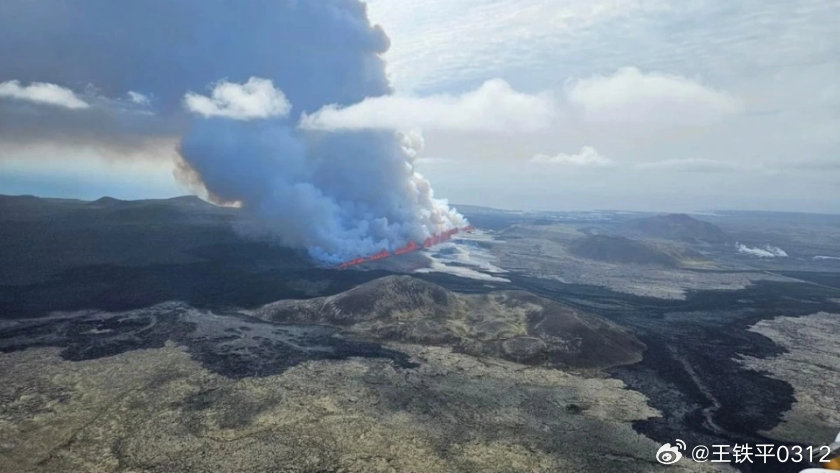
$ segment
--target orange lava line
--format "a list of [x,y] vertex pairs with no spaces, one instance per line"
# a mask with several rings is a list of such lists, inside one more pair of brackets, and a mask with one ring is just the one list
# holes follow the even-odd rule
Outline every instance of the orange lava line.
[[355,258],[341,263],[337,268],[343,269],[367,262],[375,261],[397,255],[407,254],[418,250],[422,248],[428,248],[446,241],[450,240],[452,236],[460,232],[471,233],[475,228],[472,224],[459,229],[455,228],[426,238],[422,244],[411,241],[406,245],[397,249],[392,253],[385,249],[375,254],[364,257]]

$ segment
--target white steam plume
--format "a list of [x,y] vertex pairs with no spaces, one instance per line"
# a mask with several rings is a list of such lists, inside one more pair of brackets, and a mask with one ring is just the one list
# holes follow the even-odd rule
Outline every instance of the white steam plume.
[[323,262],[336,263],[387,249],[391,251],[412,241],[421,242],[429,236],[466,225],[466,220],[443,200],[435,199],[430,182],[414,170],[414,159],[424,142],[418,132],[402,134],[386,131],[356,131],[322,132],[290,127],[285,120],[261,120],[243,121],[217,118],[195,121],[191,132],[182,139],[180,153],[191,172],[198,177],[212,199],[220,203],[237,202],[244,209],[260,217],[266,231],[286,245],[306,248],[312,257]]
[[763,258],[767,258],[788,257],[787,252],[778,247],[767,244],[763,247],[750,247],[736,241],[736,249],[738,253]]

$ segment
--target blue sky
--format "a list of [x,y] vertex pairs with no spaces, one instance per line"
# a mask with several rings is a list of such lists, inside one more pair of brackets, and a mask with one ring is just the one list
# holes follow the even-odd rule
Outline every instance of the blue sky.
[[[383,83],[353,86],[364,93],[323,95],[325,77],[342,78],[338,66],[329,74],[306,75],[326,63],[364,71],[384,47],[376,33],[352,37],[369,52],[355,57],[340,41],[317,45],[331,56],[307,55],[307,44],[296,44],[293,32],[283,42],[256,27],[213,23],[201,10],[182,12],[192,22],[171,25],[174,32],[191,31],[222,46],[165,57],[166,74],[157,74],[160,57],[139,52],[109,64],[88,62],[119,50],[102,44],[85,44],[91,55],[57,62],[62,47],[43,39],[38,26],[21,21],[30,2],[11,1],[0,9],[0,36],[5,44],[18,44],[13,59],[0,58],[0,192],[91,198],[103,193],[123,198],[160,197],[188,192],[174,177],[175,148],[191,119],[182,99],[189,91],[212,100],[213,84],[224,79],[240,85],[253,76],[267,77],[290,101],[292,125],[322,131],[383,129],[416,134],[417,169],[433,183],[436,195],[454,202],[528,209],[580,209],[603,208],[650,210],[752,209],[840,212],[840,1],[666,1],[442,0],[371,0],[367,15],[390,38],[390,48],[382,55],[393,93],[383,96]],[[109,31],[112,11],[105,7],[79,27]],[[120,40],[143,45],[141,26]],[[210,102],[224,113],[233,113],[229,102]],[[52,84],[59,89],[33,88],[33,82]],[[344,37],[326,29],[320,38]],[[354,15],[346,31],[356,31]]]

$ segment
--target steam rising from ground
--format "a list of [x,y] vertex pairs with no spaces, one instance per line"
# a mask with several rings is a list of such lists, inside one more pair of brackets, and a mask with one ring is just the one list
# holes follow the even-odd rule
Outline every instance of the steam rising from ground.
[[783,249],[768,244],[763,247],[750,247],[741,243],[736,243],[736,248],[739,253],[762,258],[788,257],[788,254]]
[[261,218],[262,230],[286,245],[306,248],[311,256],[323,262],[335,263],[387,249],[393,250],[413,240],[418,241],[451,228],[465,226],[465,220],[444,201],[435,199],[430,183],[414,170],[414,158],[421,141],[416,135],[396,135],[391,132],[354,132],[328,133],[306,132],[275,121],[246,122],[213,119],[196,121],[191,132],[183,138],[180,151],[188,168],[187,173],[199,177],[211,200],[221,203],[235,202]]
[[[414,159],[423,139],[416,133],[403,134],[379,130],[312,130],[298,125],[300,118],[305,116],[305,109],[291,115],[297,104],[295,95],[276,88],[272,79],[253,76],[242,84],[225,80],[215,83],[207,96],[191,91],[184,96],[184,106],[197,116],[178,147],[182,160],[179,175],[202,187],[210,199],[220,203],[235,203],[259,218],[259,230],[286,245],[306,248],[312,257],[323,262],[336,263],[386,250],[392,251],[412,241],[422,241],[430,236],[466,224],[464,218],[434,196],[430,183],[414,170]],[[387,83],[382,62],[350,61],[345,75],[362,77],[377,84]],[[325,100],[347,94],[347,83],[321,82],[318,77],[303,77],[311,83],[307,94]],[[356,14],[363,30],[375,37],[382,33],[368,25],[363,11],[353,2],[333,2],[338,5],[352,5],[353,9],[342,12]],[[345,101],[361,101],[370,96],[382,96],[383,89],[363,87],[346,95]],[[368,52],[349,49],[344,53],[351,56]],[[332,47],[346,48],[344,43]]]

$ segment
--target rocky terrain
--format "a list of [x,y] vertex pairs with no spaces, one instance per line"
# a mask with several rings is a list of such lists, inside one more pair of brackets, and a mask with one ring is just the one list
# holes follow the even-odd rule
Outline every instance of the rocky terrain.
[[[592,225],[583,227],[567,224],[537,224],[519,223],[494,233],[495,240],[487,244],[490,252],[497,258],[497,264],[509,271],[555,280],[565,284],[581,284],[605,287],[632,295],[672,299],[684,299],[687,292],[697,290],[731,290],[742,289],[758,280],[795,281],[783,275],[765,272],[743,265],[729,271],[730,262],[706,257],[684,242],[649,240],[644,241],[645,247],[679,260],[679,266],[633,264],[627,260],[638,259],[628,255],[621,257],[625,261],[603,260],[590,251],[586,257],[578,256],[574,248],[581,240],[586,241],[590,238],[584,231]],[[616,225],[604,226],[606,230],[612,231]],[[607,250],[601,251],[596,248],[595,252],[605,255]]]
[[[137,350],[99,359],[76,362],[62,360],[55,349],[43,348],[14,352],[0,357],[0,400],[0,470],[19,472],[149,472],[172,473],[210,471],[341,472],[516,472],[599,471],[648,472],[663,469],[652,459],[659,445],[632,430],[631,421],[656,414],[639,394],[625,389],[620,381],[595,377],[584,377],[553,369],[534,368],[503,361],[487,361],[442,348],[402,345],[419,367],[403,370],[384,360],[309,361],[273,376],[233,379],[206,370],[181,349],[169,343],[161,348]],[[668,471],[731,471],[685,461]]]
[[[345,270],[315,265],[300,251],[277,246],[234,209],[214,207],[192,198],[128,202],[105,198],[90,202],[3,196],[0,205],[0,283],[0,471],[144,473],[222,471],[333,472],[735,471],[726,465],[682,462],[666,468],[653,459],[658,446],[679,438],[693,444],[760,442],[823,445],[840,429],[835,407],[840,358],[837,349],[840,280],[831,260],[814,260],[814,255],[840,255],[838,219],[798,215],[722,214],[706,218],[602,212],[536,213],[475,209],[476,231],[429,250]],[[789,257],[760,258],[738,252],[732,241],[783,247]],[[793,473],[801,464],[741,465],[742,473]]]
[[203,255],[197,250],[234,244],[238,238],[231,225],[237,216],[231,209],[216,207],[194,197],[182,197],[171,199],[131,201],[104,198],[89,202],[69,199],[45,199],[29,196],[0,196],[0,238],[6,251],[0,252],[0,283],[20,285],[43,281],[75,267],[98,265],[146,266],[158,264],[186,264],[200,261]]
[[772,377],[789,382],[793,388],[795,400],[790,410],[784,414],[783,421],[767,433],[771,436],[789,441],[813,445],[828,444],[840,430],[840,382],[837,373],[840,362],[840,314],[821,312],[802,317],[780,317],[770,320],[764,320],[753,326],[750,330],[763,335],[785,348],[786,352],[771,358],[744,357],[742,361],[749,368],[769,373]]
[[602,368],[640,361],[645,346],[625,329],[601,317],[521,291],[501,291],[478,295],[457,294],[437,285],[406,276],[391,276],[364,284],[338,295],[304,300],[282,300],[255,310],[254,315],[274,322],[287,323],[323,323],[346,327],[352,332],[379,340],[453,347],[456,351],[477,356],[491,356],[529,364],[547,363],[552,366],[582,368]]
[[632,234],[636,234],[643,237],[690,242],[723,243],[731,240],[730,236],[720,228],[711,223],[697,219],[685,214],[669,214],[633,219],[623,223],[618,227]]
[[665,252],[643,243],[624,237],[596,234],[574,241],[570,244],[570,251],[574,256],[607,262],[629,264],[640,264],[670,267],[675,267],[679,265],[679,259]]

